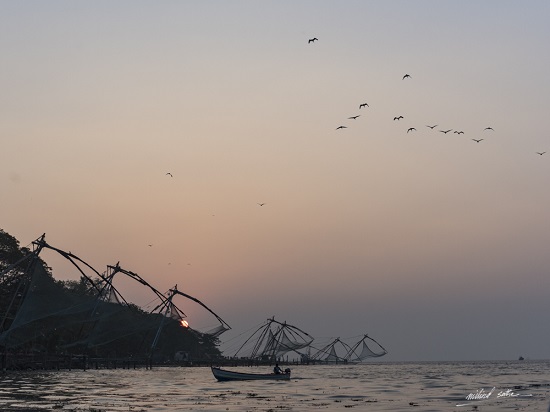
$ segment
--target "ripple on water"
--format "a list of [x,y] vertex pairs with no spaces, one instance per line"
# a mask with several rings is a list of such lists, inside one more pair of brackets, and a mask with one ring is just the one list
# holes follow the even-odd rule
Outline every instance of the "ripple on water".
[[27,372],[10,374],[0,377],[0,410],[12,412],[58,410],[80,412],[100,411],[105,412],[131,411],[148,412],[158,411],[171,412],[184,410],[217,411],[256,411],[261,412],[287,410],[304,411],[352,409],[363,411],[463,411],[455,405],[464,401],[467,395],[481,388],[512,388],[535,395],[530,399],[500,399],[480,404],[484,412],[519,409],[533,411],[546,411],[549,397],[550,363],[545,362],[535,365],[528,363],[516,364],[492,362],[466,363],[415,363],[351,365],[295,366],[291,382],[216,382],[209,368],[158,368],[151,370],[99,370],[46,373]]

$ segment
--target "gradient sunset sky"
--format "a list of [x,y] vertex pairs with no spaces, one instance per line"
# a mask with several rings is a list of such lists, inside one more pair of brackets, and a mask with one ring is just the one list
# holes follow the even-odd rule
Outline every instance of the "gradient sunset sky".
[[[270,317],[296,325],[315,337],[350,337],[369,333],[389,350],[386,360],[453,360],[550,358],[550,183],[550,46],[550,1],[81,1],[0,1],[0,194],[0,227],[26,245],[44,233],[49,244],[76,254],[100,270],[116,263],[141,275],[162,292],[173,286],[202,300],[234,328],[220,338],[231,339]],[[51,252],[43,252],[57,279],[78,278],[68,265]],[[147,294],[135,284],[119,288],[134,303],[147,305]]]

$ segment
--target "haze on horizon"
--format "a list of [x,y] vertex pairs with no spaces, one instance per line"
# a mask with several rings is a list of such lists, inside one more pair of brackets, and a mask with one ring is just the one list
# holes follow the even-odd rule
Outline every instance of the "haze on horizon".
[[[455,360],[549,358],[550,331],[545,322],[549,306],[550,232],[550,137],[545,119],[550,111],[549,3],[544,1],[419,1],[177,2],[169,1],[0,2],[0,88],[0,136],[2,159],[0,166],[0,227],[26,245],[44,233],[50,245],[72,251],[99,269],[116,263],[143,276],[161,291],[174,286],[204,301],[234,328],[220,337],[229,340],[272,317],[298,326],[316,337],[349,337],[369,333],[390,352],[383,360]],[[45,254],[57,278],[74,276],[57,257]],[[130,284],[121,290],[135,303],[147,304],[147,295]],[[448,128],[465,134],[441,133]]]

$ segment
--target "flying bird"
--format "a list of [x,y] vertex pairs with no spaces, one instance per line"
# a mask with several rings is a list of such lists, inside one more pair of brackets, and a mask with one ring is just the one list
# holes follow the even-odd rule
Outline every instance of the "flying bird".
[[338,127],[337,126],[336,130],[341,129],[347,128],[347,126],[344,126],[342,125]]
[[266,204],[264,203],[256,203],[260,206],[264,206]]
[[394,120],[399,120],[403,118],[403,116],[396,116],[398,117],[394,117],[393,120],[396,121]]
[[366,106],[366,107],[370,107],[369,106],[367,103],[363,103],[359,105],[359,109],[360,109]]
[[148,244],[149,248],[150,247],[154,246],[152,244]]
[[413,127],[412,127],[408,129],[407,132],[408,133],[411,131],[415,131],[417,130]]
[[439,131],[442,132],[445,134],[446,134],[451,131],[453,130],[451,129],[445,131],[441,130]]
[[409,74],[405,74],[402,79],[403,80],[406,78],[412,78]]
[[495,130],[491,127],[487,127],[483,130],[493,130],[493,131]]
[[474,141],[477,143],[478,143],[484,140],[485,139],[471,139]]
[[313,42],[318,41],[318,38],[314,37],[314,38],[308,40],[308,44],[311,43],[315,43]]
[[433,126],[426,125],[426,127],[427,127],[433,130],[436,126],[437,128],[437,124]]
[[353,119],[354,120],[358,118],[359,117],[361,116],[359,115],[354,116],[348,117],[348,119]]
[[537,154],[542,155],[546,153],[546,151],[542,152],[536,152]]
[[452,133],[460,134],[464,134],[464,132],[462,131],[455,131]]
[[165,174],[168,175],[171,177],[173,177],[173,176],[169,171],[168,173]]

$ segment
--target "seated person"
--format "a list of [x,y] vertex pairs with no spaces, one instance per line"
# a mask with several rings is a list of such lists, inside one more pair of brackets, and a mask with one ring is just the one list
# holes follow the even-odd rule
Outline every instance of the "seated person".
[[282,369],[279,367],[278,363],[277,363],[274,368],[273,371],[274,374],[280,374],[282,373]]

